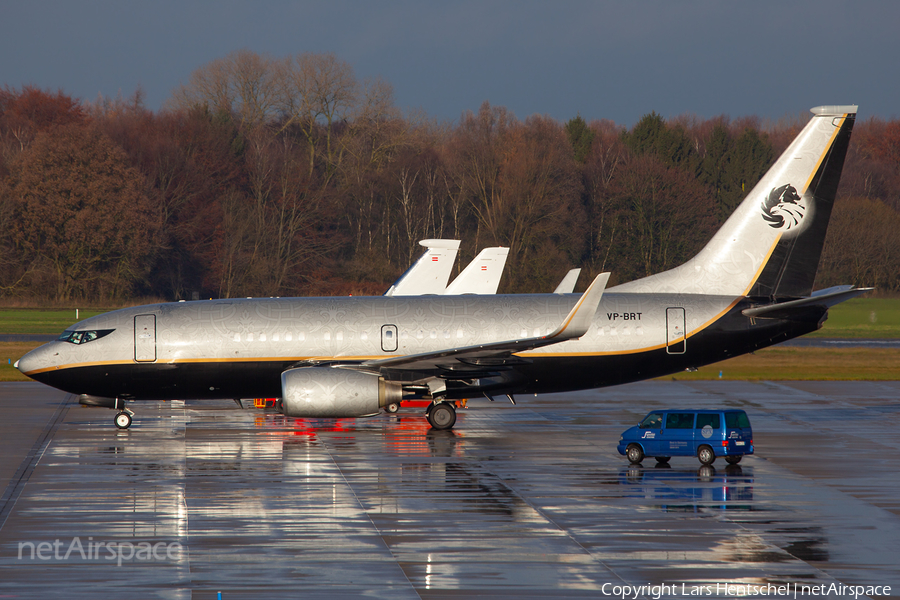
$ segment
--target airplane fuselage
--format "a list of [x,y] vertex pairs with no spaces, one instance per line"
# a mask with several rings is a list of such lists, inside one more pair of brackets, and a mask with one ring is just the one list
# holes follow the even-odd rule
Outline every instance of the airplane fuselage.
[[[34,379],[72,393],[131,400],[209,398],[279,397],[282,393],[280,374],[291,367],[339,362],[344,364],[543,335],[554,329],[579,300],[579,294],[530,295],[241,299],[155,304],[113,311],[78,323],[69,330],[101,332],[97,339],[80,343],[55,340],[24,357],[18,368]],[[609,292],[603,296],[589,329],[581,338],[519,353],[500,370],[486,368],[482,374],[471,363],[459,382],[448,383],[446,398],[471,397],[473,389],[503,393],[544,393],[608,386],[668,374],[722,360],[813,331],[821,325],[826,309],[813,309],[801,319],[751,319],[740,313],[755,303],[746,297],[681,294],[638,294]],[[419,373],[397,373],[395,379],[407,383],[449,371],[433,369]],[[447,370],[460,366],[448,359]]]

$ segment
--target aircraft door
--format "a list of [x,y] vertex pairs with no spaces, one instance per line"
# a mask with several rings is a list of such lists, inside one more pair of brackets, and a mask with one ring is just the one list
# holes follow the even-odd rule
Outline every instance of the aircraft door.
[[395,352],[398,348],[398,329],[396,325],[383,325],[381,331],[381,343],[383,351],[388,352]]
[[136,362],[153,362],[157,360],[156,351],[156,319],[155,315],[137,315],[134,319],[134,354]]
[[681,307],[671,307],[666,309],[667,343],[667,353],[672,354],[684,354],[686,350],[685,325],[685,309]]

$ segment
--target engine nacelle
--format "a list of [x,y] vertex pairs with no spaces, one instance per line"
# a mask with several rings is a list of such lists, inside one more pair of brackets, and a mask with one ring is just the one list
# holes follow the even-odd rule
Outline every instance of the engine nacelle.
[[284,414],[288,416],[317,418],[330,417],[356,417],[376,414],[379,409],[402,399],[402,388],[399,383],[386,381],[377,375],[345,369],[320,367],[300,367],[282,372],[282,404]]

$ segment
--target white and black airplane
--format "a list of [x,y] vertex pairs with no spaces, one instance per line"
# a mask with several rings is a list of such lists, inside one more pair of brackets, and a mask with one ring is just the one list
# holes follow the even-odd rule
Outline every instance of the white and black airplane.
[[426,414],[433,428],[448,429],[456,422],[455,401],[467,398],[587,389],[635,381],[694,368],[775,344],[820,328],[831,306],[866,291],[848,286],[813,292],[813,284],[856,113],[857,106],[816,107],[808,124],[698,255],[677,268],[605,290],[608,274],[599,274],[584,294],[454,295],[240,299],[155,304],[114,311],[76,323],[56,340],[33,350],[19,360],[16,367],[30,378],[82,397],[83,402],[117,409],[116,426],[129,427],[133,413],[124,404],[141,400],[279,397],[284,414],[299,417],[356,417],[376,414],[384,407],[412,398],[431,400]]

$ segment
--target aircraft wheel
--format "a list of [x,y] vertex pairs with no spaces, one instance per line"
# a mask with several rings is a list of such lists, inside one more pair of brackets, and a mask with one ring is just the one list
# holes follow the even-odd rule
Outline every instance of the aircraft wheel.
[[391,403],[386,406],[385,408],[386,412],[391,413],[396,413],[398,412],[400,408],[400,404],[395,402],[396,403]]
[[119,412],[115,417],[114,423],[118,429],[127,429],[131,426],[132,422],[132,417],[126,412]]
[[735,456],[727,456],[725,459],[728,464],[734,465],[738,464],[741,460],[742,459],[742,455],[737,455]]
[[626,449],[626,456],[630,463],[635,464],[640,464],[644,457],[644,453],[640,445],[636,444],[630,444]]
[[698,448],[697,455],[698,458],[703,465],[711,465],[715,462],[716,457],[713,450],[709,445],[703,445]]
[[428,421],[435,430],[447,430],[452,428],[456,421],[456,412],[454,407],[450,403],[441,402],[431,406],[427,414]]

